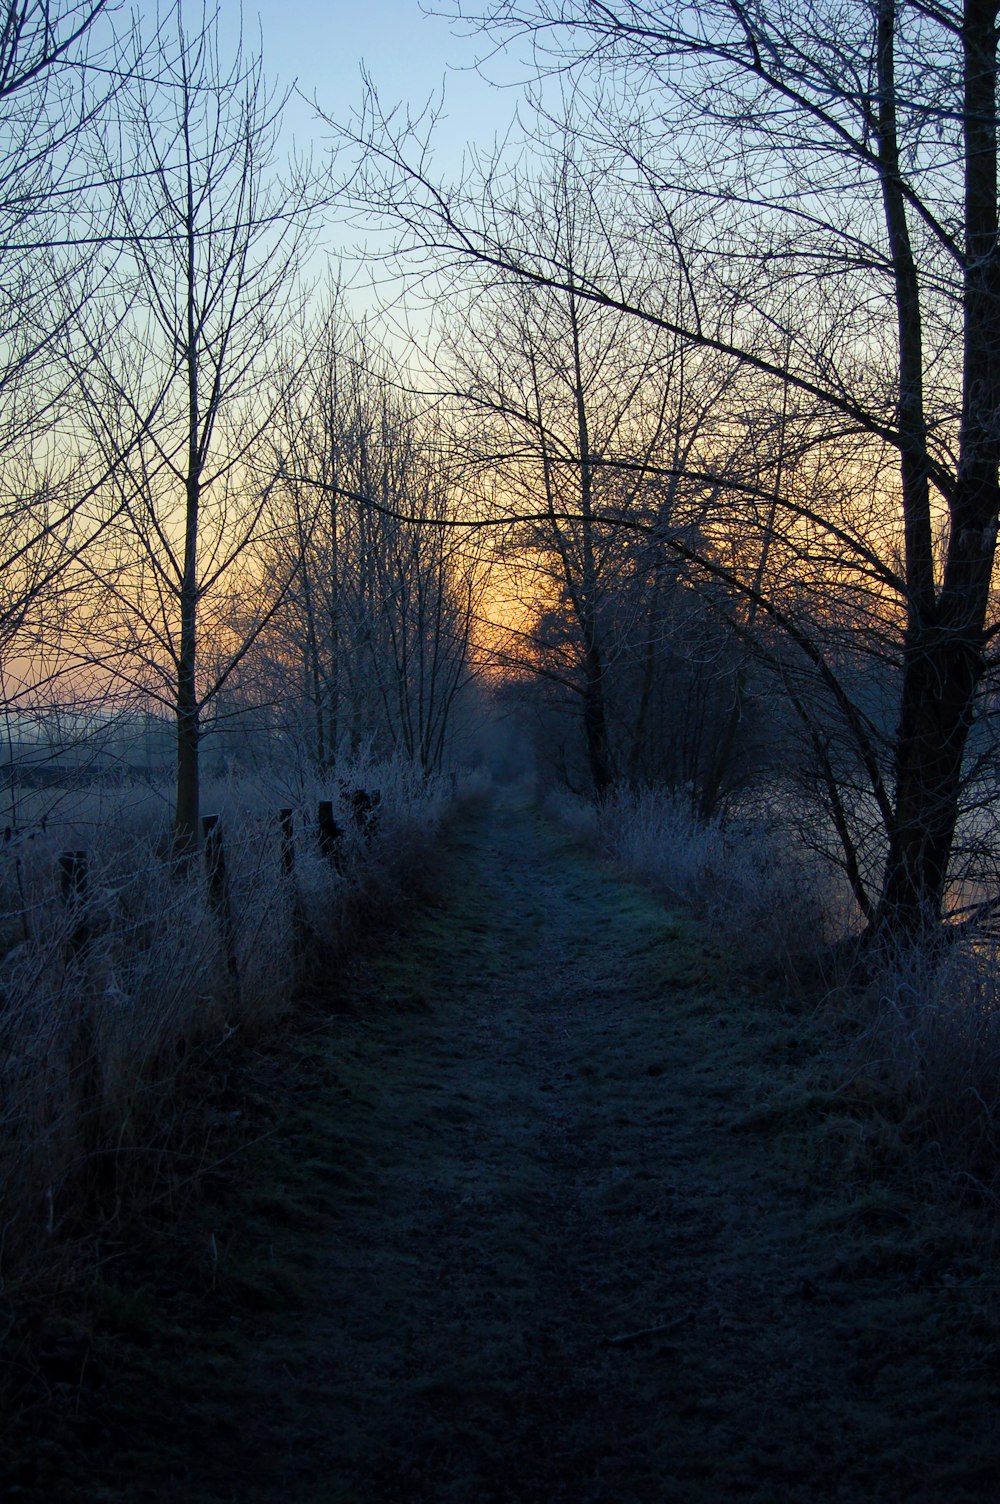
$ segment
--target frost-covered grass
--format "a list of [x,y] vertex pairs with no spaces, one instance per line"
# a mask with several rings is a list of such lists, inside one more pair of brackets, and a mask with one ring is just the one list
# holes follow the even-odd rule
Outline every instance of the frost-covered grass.
[[867,952],[863,971],[837,980],[837,942],[857,934],[857,917],[809,853],[797,851],[791,829],[779,819],[701,820],[685,795],[649,789],[617,793],[601,809],[563,794],[549,799],[548,808],[575,836],[612,854],[621,870],[702,919],[721,948],[740,966],[781,971],[788,979],[805,981],[841,1026],[831,1073],[885,1104],[885,1129],[899,1164],[905,1163],[918,1142],[950,1175],[955,1172],[995,1191],[1000,1187],[1000,942],[968,931],[945,931],[936,946],[890,953]]
[[[39,791],[22,800],[0,854],[0,1259],[5,1267],[61,1231],[170,1183],[170,1159],[185,1131],[186,1102],[205,1067],[231,1039],[251,1039],[288,1010],[301,984],[325,975],[355,929],[418,875],[452,795],[450,781],[426,781],[406,763],[361,763],[341,771],[343,782],[325,785],[308,774],[227,782],[203,790],[203,809],[220,815],[226,875],[224,900],[211,895],[201,857],[180,865],[169,860],[168,800],[160,789]],[[317,804],[329,798],[343,835],[336,865],[322,852],[317,834]],[[86,891],[75,898],[61,891],[59,853],[86,851]],[[353,818],[349,794],[358,787],[380,791],[377,819],[366,833]],[[294,871],[283,868],[280,808],[293,809]]]
[[778,823],[765,820],[702,820],[686,793],[657,788],[618,791],[599,808],[561,794],[549,800],[549,809],[579,838],[594,842],[613,857],[625,874],[649,885],[673,903],[689,909],[708,924],[719,944],[750,966],[781,966],[792,972],[812,966],[830,937],[832,900],[831,886],[805,853],[794,852],[786,832]]
[[[969,1504],[996,1496],[995,1281],[979,1218],[851,1156],[862,1135],[880,1126],[875,1111],[838,1111],[823,1064],[803,1055],[826,1042],[826,1017],[788,1014],[775,987],[732,991],[701,928],[572,846],[509,793],[495,811],[481,810],[442,843],[436,900],[398,947],[379,946],[356,971],[334,1027],[277,1038],[240,1069],[240,1100],[252,1104],[235,1174],[178,1228],[106,1245],[95,1277],[64,1295],[34,1368],[39,1377],[7,1427],[15,1478],[34,1482],[43,1438],[45,1486],[30,1497],[115,1503],[176,1495],[178,1479],[206,1477],[205,1456],[216,1437],[207,1497],[246,1499],[249,1437],[256,1496],[308,1503],[414,1498],[461,1504],[484,1496],[484,1459],[514,1499],[830,1500],[858,1504],[891,1498]],[[6,1345],[25,1369],[24,1322]]]

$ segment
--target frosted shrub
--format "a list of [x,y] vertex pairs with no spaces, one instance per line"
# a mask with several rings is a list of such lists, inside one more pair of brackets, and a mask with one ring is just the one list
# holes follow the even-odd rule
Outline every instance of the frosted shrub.
[[623,792],[610,799],[600,812],[599,823],[603,844],[630,873],[652,883],[677,902],[701,903],[708,892],[716,889],[719,873],[724,867],[722,834],[717,822],[701,823],[695,816],[689,798],[669,791],[650,788],[635,792]]

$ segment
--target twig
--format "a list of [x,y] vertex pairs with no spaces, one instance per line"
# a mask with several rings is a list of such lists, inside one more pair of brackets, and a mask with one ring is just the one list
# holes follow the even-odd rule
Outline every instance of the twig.
[[609,1345],[620,1346],[626,1346],[650,1337],[661,1336],[678,1329],[691,1319],[693,1313],[688,1312],[683,1315],[668,1322],[629,1332],[608,1336],[605,1340]]

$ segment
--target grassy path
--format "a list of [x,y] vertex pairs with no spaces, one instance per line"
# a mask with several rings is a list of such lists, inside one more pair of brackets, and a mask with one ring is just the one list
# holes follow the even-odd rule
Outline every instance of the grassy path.
[[[260,1060],[240,1108],[263,1133],[249,1165],[158,1260],[145,1255],[93,1293],[87,1317],[92,1369],[38,1490],[63,1499],[311,1504],[755,1504],[999,1499],[995,1282],[959,1215],[924,1207],[890,1164],[882,1177],[850,1145],[875,1131],[869,1109],[825,1094],[812,1065],[822,1025],[735,989],[693,928],[583,855],[528,810],[507,802],[469,817],[451,837],[435,899],[355,977],[341,1010],[282,1054]],[[79,1463],[65,1474],[68,1434]]]

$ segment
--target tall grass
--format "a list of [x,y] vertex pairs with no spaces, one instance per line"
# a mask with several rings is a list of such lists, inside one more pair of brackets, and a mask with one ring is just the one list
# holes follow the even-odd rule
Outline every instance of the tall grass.
[[859,1028],[852,1050],[855,1068],[880,1088],[895,1105],[896,1115],[925,1143],[931,1143],[944,1164],[996,1195],[1000,1189],[1000,943],[996,937],[949,934],[934,950],[913,948],[886,959],[855,1003]]
[[[30,796],[0,853],[0,1275],[59,1234],[170,1183],[170,1159],[184,1133],[185,1101],[219,1051],[274,1024],[291,1005],[299,985],[329,965],[365,916],[419,866],[449,801],[450,790],[399,762],[353,766],[341,786],[325,787],[306,774],[217,785],[205,791],[204,807],[221,813],[227,874],[228,913],[213,904],[200,859],[184,865],[171,862],[161,793],[99,790]],[[87,891],[77,903],[60,896],[58,854],[65,849],[87,850]],[[316,806],[320,797],[332,798],[343,838],[337,866],[322,853],[316,838]],[[381,792],[377,823],[367,836],[352,818],[348,791],[358,785]],[[294,874],[284,872],[277,809],[291,806],[296,830]],[[200,1132],[211,1115],[200,1112]]]
[[839,976],[839,962],[856,951],[836,945],[858,931],[857,917],[843,893],[817,865],[811,853],[797,849],[792,829],[777,816],[704,821],[686,795],[659,789],[618,792],[600,808],[562,794],[549,800],[549,810],[580,838],[595,843],[614,858],[626,874],[650,885],[670,902],[696,913],[736,963],[806,983],[819,1003],[827,999],[831,1021],[843,1024],[836,1067],[849,1092],[865,1082],[865,1092],[890,1112],[901,1153],[919,1141],[944,1170],[1000,1195],[1000,939],[955,927],[924,948],[866,952],[863,972]]
[[807,854],[796,852],[780,823],[763,820],[703,820],[688,794],[659,788],[618,791],[598,808],[559,795],[552,809],[576,835],[596,840],[627,875],[651,886],[669,901],[692,911],[708,925],[721,948],[735,952],[749,967],[781,967],[792,972],[813,967],[830,935],[833,893],[831,884]]

